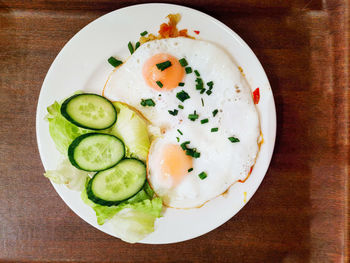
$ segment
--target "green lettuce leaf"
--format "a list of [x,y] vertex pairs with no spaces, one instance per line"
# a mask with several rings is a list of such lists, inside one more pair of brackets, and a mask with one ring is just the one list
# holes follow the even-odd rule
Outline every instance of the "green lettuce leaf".
[[[97,219],[97,223],[100,225],[103,225],[106,221],[107,220],[111,219],[116,213],[123,209],[123,205],[121,204],[118,206],[103,206],[95,203],[89,199],[86,192],[86,187],[81,193],[81,197],[84,202],[85,203],[91,207],[92,207],[96,214]],[[86,184],[88,182],[87,180]]]
[[93,173],[86,172],[78,169],[71,165],[71,164],[68,159],[64,159],[58,166],[56,170],[49,170],[44,173],[44,176],[48,178],[52,181],[57,184],[65,184],[69,189],[77,191],[81,191],[85,188],[85,184],[86,180]]
[[[86,186],[81,194],[81,197],[84,202],[91,207],[92,207],[96,214],[98,224],[103,225],[106,221],[110,219],[117,213],[123,209],[127,207],[131,208],[135,207],[136,209],[140,206],[139,202],[140,203],[146,200],[151,200],[154,196],[154,192],[150,187],[147,182],[143,189],[136,194],[136,195],[116,206],[103,206],[95,203],[88,198],[86,191]],[[89,179],[87,179],[85,186],[87,184]],[[153,213],[155,211],[149,211]]]
[[111,220],[111,225],[112,223],[114,233],[124,241],[131,243],[135,243],[141,240],[154,231],[154,226],[156,218],[159,217],[162,209],[162,202],[160,198],[155,198],[151,200],[145,200],[141,202],[136,203],[122,210],[114,216]]
[[[101,225],[110,220],[113,227],[113,231],[123,240],[127,242],[134,243],[142,239],[147,235],[154,231],[154,223],[156,219],[161,216],[162,206],[162,199],[154,196],[153,190],[149,186],[147,182],[145,187],[134,196],[126,201],[116,206],[102,206],[91,201],[88,197],[85,189],[82,191],[81,196],[82,200],[94,210],[96,214],[98,224]],[[88,183],[88,179],[86,183]]]
[[56,101],[47,108],[48,114],[45,116],[49,123],[49,131],[58,151],[67,156],[68,147],[74,139],[81,135],[92,131],[78,127],[67,120],[61,115],[60,110],[61,105]]
[[126,152],[128,157],[133,157],[141,160],[146,161],[148,153],[150,146],[150,142],[148,134],[146,121],[134,111],[127,106],[119,102],[113,102],[118,114],[117,121],[115,125],[112,129],[111,133],[118,137],[122,139],[126,146]]

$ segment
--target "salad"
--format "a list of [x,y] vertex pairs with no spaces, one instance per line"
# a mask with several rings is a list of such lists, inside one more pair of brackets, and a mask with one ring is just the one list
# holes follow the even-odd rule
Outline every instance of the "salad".
[[116,235],[126,242],[135,243],[154,231],[155,220],[161,216],[162,208],[162,200],[154,194],[146,179],[146,167],[145,163],[150,145],[147,121],[135,111],[120,102],[111,102],[100,95],[78,92],[61,103],[55,102],[47,108],[48,113],[46,117],[49,124],[49,131],[58,151],[62,154],[63,158],[56,170],[47,170],[44,175],[56,184],[65,184],[70,190],[80,191],[82,200],[95,211],[98,224],[102,225],[109,221]]

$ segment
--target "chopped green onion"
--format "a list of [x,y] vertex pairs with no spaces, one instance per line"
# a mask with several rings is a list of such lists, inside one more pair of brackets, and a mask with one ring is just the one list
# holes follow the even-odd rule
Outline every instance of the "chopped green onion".
[[200,157],[200,153],[195,150],[197,149],[192,149],[187,147],[188,144],[190,144],[190,141],[187,141],[185,142],[180,145],[182,149],[186,151],[186,155],[188,155],[195,158],[199,158]]
[[217,132],[218,130],[218,128],[213,128],[212,127],[211,132]]
[[198,78],[196,80],[197,85],[196,83],[196,90],[202,90],[203,88],[203,83],[202,79]]
[[145,31],[139,34],[142,36],[144,36],[148,34],[148,33],[149,32]]
[[176,130],[180,133],[179,134],[183,135],[183,133],[178,129]]
[[203,83],[201,79],[199,78],[197,78],[196,81],[197,85],[196,83],[196,90],[202,90],[203,88]]
[[212,91],[211,90],[207,90],[206,93],[208,96],[212,94]]
[[131,42],[128,43],[128,48],[131,54],[135,53],[134,52],[134,48]]
[[195,151],[192,157],[197,158],[201,157],[200,156],[200,153]]
[[109,63],[114,67],[116,67],[122,64],[123,62],[119,60],[118,60],[115,58],[111,56],[108,60]]
[[185,70],[186,74],[188,74],[192,73],[192,68],[190,67],[186,67]]
[[186,155],[193,156],[194,152],[194,150],[192,149],[186,149]]
[[201,124],[204,124],[209,122],[208,118],[204,119],[201,120]]
[[203,98],[201,98],[202,105],[204,108],[204,102]]
[[156,83],[161,89],[163,86],[163,85],[161,81],[156,81]]
[[214,118],[218,112],[218,109],[216,109],[212,112],[213,116]]
[[183,109],[184,109],[184,106],[182,105],[178,105],[178,108]]
[[142,99],[140,103],[141,105],[145,107],[146,106],[150,106],[152,107],[156,105],[154,101],[151,99]]
[[206,177],[207,179],[207,174],[204,172],[202,172],[198,175],[201,180],[205,179]]
[[201,88],[200,94],[202,94],[207,90],[203,88],[202,90]]
[[200,153],[195,150],[197,149],[186,149],[186,155],[188,155],[194,158],[198,158],[200,157]]
[[196,78],[196,82],[200,84],[203,84],[203,80],[200,78]]
[[176,137],[178,143],[180,141],[179,137]]
[[229,137],[228,139],[233,143],[240,142],[240,140],[238,138],[234,137]]
[[189,168],[191,169],[188,169],[188,173],[189,172],[193,171],[193,168]]
[[140,42],[136,42],[135,46],[135,50],[137,50],[140,46]]
[[176,109],[172,110],[174,111],[168,110],[169,114],[174,115],[172,116],[176,116],[178,114],[178,110]]
[[207,82],[208,87],[212,88],[214,84],[213,81],[209,81],[211,82]]
[[198,119],[199,115],[195,113],[197,112],[195,111],[194,110],[194,114],[189,114],[188,117],[191,121],[196,121],[194,120]]
[[182,82],[181,82],[177,85],[180,86],[184,86],[186,84]]
[[180,145],[183,150],[186,150],[187,148],[187,144],[190,144],[190,141],[186,141],[184,142]]
[[162,71],[163,71],[172,65],[170,61],[168,59],[167,61],[160,63],[156,64],[157,68]]
[[199,77],[200,75],[200,73],[196,70],[194,70],[194,73],[197,74],[195,75]]
[[196,90],[202,90],[203,88],[203,84],[196,84]]
[[179,60],[179,64],[180,63],[182,67],[186,67],[188,64],[188,63],[185,58],[183,58]]
[[203,88],[203,84],[202,80],[197,78],[196,81],[197,82],[196,86],[196,90],[202,90]]
[[188,155],[194,158],[198,158],[200,157],[200,153],[198,151],[197,153],[195,149],[187,149],[186,151],[186,155]]
[[187,92],[186,92],[183,90],[179,92],[176,94],[176,97],[182,102],[183,102],[188,99],[190,98],[190,97]]

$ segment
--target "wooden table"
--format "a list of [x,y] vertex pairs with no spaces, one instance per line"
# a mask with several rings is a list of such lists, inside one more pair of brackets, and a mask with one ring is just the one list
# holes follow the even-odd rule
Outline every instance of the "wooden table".
[[[347,1],[317,0],[245,0],[207,1],[193,0],[187,5],[207,13],[227,24],[245,40],[261,61],[269,77],[275,98],[278,117],[277,141],[272,162],[262,185],[247,206],[224,225],[205,235],[190,241],[169,245],[158,245],[128,244],[94,229],[73,213],[58,196],[47,179],[42,176],[44,171],[38,153],[35,134],[35,119],[36,105],[41,85],[49,67],[64,44],[85,25],[100,16],[115,9],[144,1],[116,1],[98,0],[39,1],[0,1],[0,8],[0,175],[0,262],[7,262],[251,262],[346,262],[349,233],[349,112],[349,5]],[[178,0],[173,3],[186,4]]]

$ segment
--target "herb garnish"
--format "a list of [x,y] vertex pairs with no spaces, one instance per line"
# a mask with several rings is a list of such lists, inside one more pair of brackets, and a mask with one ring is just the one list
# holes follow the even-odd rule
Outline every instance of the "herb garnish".
[[165,61],[161,63],[156,64],[157,68],[162,71],[163,71],[172,65],[170,61],[168,60],[166,61]]
[[201,180],[205,179],[207,176],[208,175],[204,172],[202,172],[198,175]]
[[241,141],[237,138],[232,136],[232,137],[227,138],[233,143],[239,142]]
[[196,112],[195,110],[193,114],[189,114],[188,117],[191,121],[194,121],[199,118],[199,116]]
[[185,70],[186,74],[188,74],[192,73],[192,68],[190,67],[186,67]]
[[172,110],[174,111],[168,110],[169,114],[174,115],[172,116],[176,116],[178,114],[178,110],[176,109]]
[[149,32],[145,31],[139,34],[142,36],[144,36],[148,34],[148,33]]
[[145,106],[149,106],[152,107],[156,105],[154,101],[151,99],[142,99],[140,103],[141,105],[145,107]]
[[204,119],[203,119],[200,121],[202,125],[203,124],[208,123],[209,119],[208,121],[208,118]]
[[116,67],[122,64],[123,62],[119,60],[118,60],[115,58],[111,56],[108,60],[109,63],[114,67]]
[[163,86],[163,85],[161,81],[156,81],[156,83],[161,89]]
[[183,58],[179,60],[179,64],[180,63],[182,67],[186,67],[188,64],[188,63],[185,58]]
[[187,92],[186,92],[183,90],[179,92],[176,94],[176,97],[182,102],[183,102],[188,99],[190,98],[190,97]]
[[128,48],[131,54],[135,53],[134,52],[134,48],[131,42],[128,43]]

